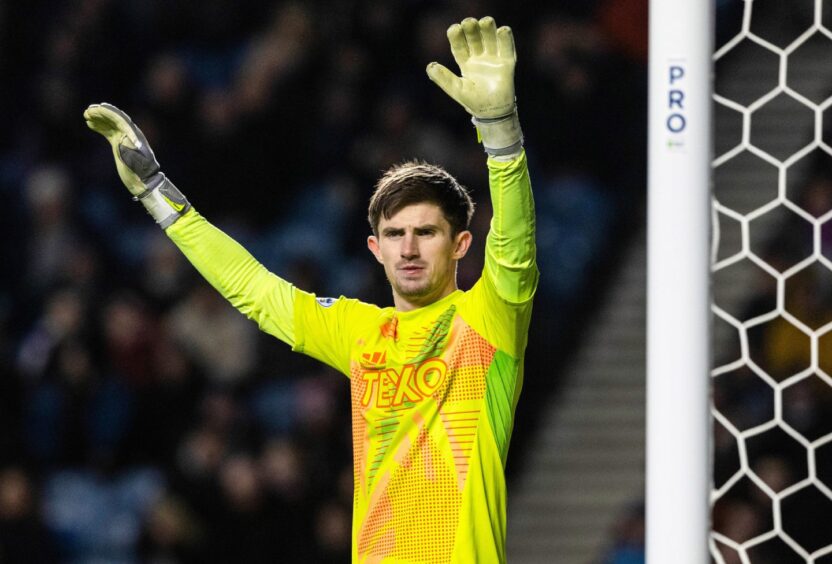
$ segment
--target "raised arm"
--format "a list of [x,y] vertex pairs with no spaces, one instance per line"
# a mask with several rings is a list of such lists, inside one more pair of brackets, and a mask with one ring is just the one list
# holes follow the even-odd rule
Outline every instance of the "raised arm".
[[536,263],[535,228],[534,207],[525,152],[510,161],[499,161],[493,158],[488,160],[489,180],[493,212],[485,250],[484,275],[491,281],[500,297],[508,302],[519,303],[527,301],[534,295],[538,280],[538,271]]
[[240,311],[259,325],[261,329],[291,345],[295,345],[294,322],[294,287],[286,281],[271,273],[240,245],[230,237],[212,225],[198,213],[170,180],[161,172],[159,164],[143,133],[124,112],[109,104],[93,104],[83,113],[89,128],[104,136],[111,144],[119,176],[135,200],[143,204],[148,212],[203,276],[213,286]]
[[497,28],[493,17],[479,19],[468,18],[450,27],[447,32],[453,56],[462,73],[459,77],[439,63],[430,63],[427,68],[428,76],[471,115],[488,156],[489,182],[494,213],[486,244],[484,275],[503,300],[514,303],[525,302],[532,297],[537,286],[538,274],[535,259],[535,220],[532,194],[515,99],[514,76],[516,53],[511,29],[506,26]]

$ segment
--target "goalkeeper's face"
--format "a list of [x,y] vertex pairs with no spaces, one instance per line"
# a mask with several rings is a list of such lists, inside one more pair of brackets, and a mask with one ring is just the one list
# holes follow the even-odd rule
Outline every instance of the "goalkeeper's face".
[[377,259],[384,267],[387,278],[391,284],[397,309],[408,310],[426,306],[448,295],[456,289],[456,264],[467,252],[473,236],[467,230],[453,235],[451,225],[444,216],[440,207],[432,203],[425,202],[406,206],[389,218],[380,218],[377,236],[369,236],[368,247]]

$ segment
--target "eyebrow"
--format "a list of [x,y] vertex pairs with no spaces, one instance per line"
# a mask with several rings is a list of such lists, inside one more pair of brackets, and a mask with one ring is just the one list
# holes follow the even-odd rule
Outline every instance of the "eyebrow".
[[[422,224],[424,225],[418,225],[412,229],[416,232],[437,231],[441,231],[442,229],[439,225],[433,224]],[[405,232],[405,228],[401,227],[387,227],[382,230],[382,235],[387,236],[401,234]]]

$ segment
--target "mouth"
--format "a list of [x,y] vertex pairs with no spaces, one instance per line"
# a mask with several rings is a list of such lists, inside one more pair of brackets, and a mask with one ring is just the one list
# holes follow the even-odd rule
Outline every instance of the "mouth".
[[398,266],[398,270],[403,273],[407,276],[412,276],[417,275],[424,271],[424,267],[419,265],[409,264]]

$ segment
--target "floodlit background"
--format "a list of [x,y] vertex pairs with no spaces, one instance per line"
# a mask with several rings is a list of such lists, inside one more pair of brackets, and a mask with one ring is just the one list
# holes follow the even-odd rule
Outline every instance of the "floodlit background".
[[[460,283],[465,289],[480,275],[482,247],[490,214],[483,153],[466,114],[427,79],[423,68],[435,59],[454,69],[444,30],[468,15],[493,17],[514,29],[518,52],[517,91],[537,207],[538,258],[542,272],[509,462],[509,554],[512,562],[565,564],[643,562],[644,206],[646,201],[646,0],[451,2],[344,0],[332,2],[114,0],[0,2],[0,562],[345,562],[349,559],[352,482],[347,379],[260,333],[204,282],[119,184],[108,144],[87,129],[81,112],[90,103],[108,101],[126,110],[143,129],[166,172],[200,212],[239,241],[268,267],[299,286],[324,296],[346,295],[390,306],[391,295],[378,264],[366,252],[366,205],[376,177],[391,164],[414,157],[442,164],[472,190],[479,207],[474,221],[475,247],[460,267]],[[715,274],[717,303],[731,313],[717,320],[717,367],[745,360],[713,377],[717,411],[715,485],[721,488],[713,518],[723,562],[796,563],[831,542],[832,433],[827,322],[832,319],[828,267],[822,261],[784,283],[786,309],[805,308],[812,338],[787,316],[745,323],[776,307],[776,275],[721,266]],[[747,37],[718,60],[715,155],[741,148],[715,168],[721,234],[717,262],[743,251],[742,224],[750,224],[752,252],[777,265],[778,275],[812,253],[830,258],[825,215],[832,207],[829,146],[807,153],[801,167],[777,166],[746,146],[747,140],[783,163],[815,136],[813,112],[823,114],[830,80],[829,34],[778,58],[812,24],[814,8],[827,3],[757,1],[751,30],[773,42],[774,51]],[[814,81],[809,105],[791,95],[759,101],[777,86],[782,59]],[[742,33],[743,5],[737,0],[717,1],[717,48]],[[786,210],[754,211],[778,198],[778,170],[791,180],[781,203]],[[812,222],[783,202],[794,201]]]

